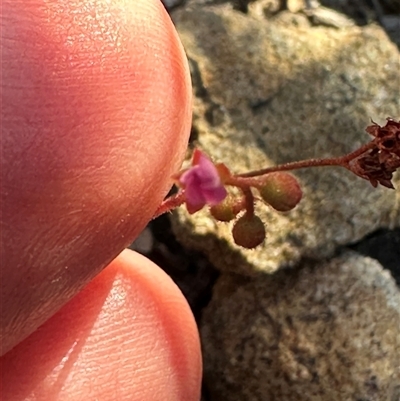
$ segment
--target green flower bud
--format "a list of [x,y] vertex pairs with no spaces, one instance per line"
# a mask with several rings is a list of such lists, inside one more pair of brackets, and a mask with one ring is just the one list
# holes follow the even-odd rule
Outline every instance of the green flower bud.
[[302,197],[302,191],[296,178],[290,174],[283,172],[274,172],[263,177],[262,183],[257,188],[263,200],[268,204],[278,211],[285,212],[294,208],[300,201]]
[[266,233],[264,224],[259,217],[254,215],[250,216],[246,213],[237,220],[234,225],[232,232],[233,238],[236,244],[243,247],[248,249],[252,249],[256,247],[262,243],[266,237]]
[[234,219],[241,209],[238,201],[229,194],[223,201],[218,204],[214,206],[210,207],[210,212],[213,217],[217,220],[224,222],[228,222]]

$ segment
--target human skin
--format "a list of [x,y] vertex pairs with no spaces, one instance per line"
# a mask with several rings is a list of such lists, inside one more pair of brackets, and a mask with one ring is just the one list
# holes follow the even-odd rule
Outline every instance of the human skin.
[[142,230],[171,186],[171,176],[180,167],[190,131],[191,91],[186,58],[169,18],[158,0],[32,0],[17,2],[8,0],[2,2],[2,126],[1,231],[0,302],[1,314],[0,327],[2,400],[73,400],[77,399],[120,400],[198,400],[201,368],[198,336],[194,320],[180,292],[161,270],[141,256],[126,250],[99,274]]

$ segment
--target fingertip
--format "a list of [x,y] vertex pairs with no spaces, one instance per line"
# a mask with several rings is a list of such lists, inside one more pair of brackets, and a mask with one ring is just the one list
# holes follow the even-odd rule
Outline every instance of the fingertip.
[[[168,275],[152,262],[143,256],[130,250],[124,250],[115,262],[117,268],[123,272],[123,277],[130,279],[125,284],[131,288],[130,294],[137,294],[137,299],[132,295],[131,302],[132,309],[140,303],[141,307],[137,312],[143,315],[143,336],[154,336],[154,331],[147,332],[146,316],[150,323],[155,321],[159,322],[158,328],[159,334],[150,339],[150,343],[157,337],[162,340],[170,351],[166,361],[166,366],[172,367],[173,375],[168,378],[164,376],[160,388],[164,385],[171,389],[175,387],[177,391],[171,400],[200,400],[200,385],[202,373],[202,368],[200,342],[198,330],[194,317],[186,300],[177,286]],[[169,387],[174,381],[178,385]]]
[[125,251],[52,318],[29,337],[0,360],[3,387],[2,396],[4,401],[33,400],[40,394],[41,399],[56,400],[96,399],[100,401],[123,400],[197,401],[200,397],[201,363],[199,337],[194,319],[189,307],[180,291],[168,276],[149,260],[131,251]]
[[191,89],[187,61],[175,30],[159,0],[103,0],[81,1],[36,0],[23,2],[5,1],[2,7],[5,37],[2,43],[3,73],[2,87],[3,103],[2,118],[2,224],[4,243],[0,273],[0,339],[3,353],[12,348],[51,316],[75,294],[137,236],[147,223],[172,185],[171,177],[182,161],[189,137],[191,118]]

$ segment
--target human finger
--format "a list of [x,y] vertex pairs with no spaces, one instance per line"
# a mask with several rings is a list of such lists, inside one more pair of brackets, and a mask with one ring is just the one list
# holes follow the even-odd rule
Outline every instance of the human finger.
[[2,401],[40,400],[75,401],[80,400],[117,401],[158,401],[198,401],[200,397],[201,365],[199,339],[194,319],[187,304],[179,290],[169,277],[151,262],[142,256],[126,250],[54,316],[20,344],[0,359],[0,369],[2,376]]
[[2,212],[1,283],[0,294],[1,322],[0,342],[3,354],[34,330],[74,295],[138,235],[150,218],[171,185],[170,177],[177,169],[182,159],[190,130],[191,89],[186,59],[171,21],[158,0],[94,0],[88,1],[32,0],[21,2],[7,0],[2,3]]

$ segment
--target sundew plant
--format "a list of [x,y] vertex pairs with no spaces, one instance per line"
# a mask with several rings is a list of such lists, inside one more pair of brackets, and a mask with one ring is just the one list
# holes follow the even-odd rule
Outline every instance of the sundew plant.
[[[208,205],[211,214],[216,220],[226,222],[235,220],[232,231],[233,238],[236,244],[245,248],[252,249],[263,243],[266,236],[265,225],[255,213],[254,205],[256,201],[262,201],[278,212],[287,212],[295,208],[302,198],[302,190],[296,178],[287,171],[304,168],[328,166],[340,166],[350,171],[360,178],[370,181],[373,187],[380,185],[390,189],[394,189],[392,182],[393,174],[400,166],[400,121],[388,117],[384,127],[373,122],[365,131],[373,137],[370,141],[351,153],[339,157],[320,159],[311,159],[287,163],[241,174],[233,174],[225,164],[215,163],[199,149],[194,150],[191,167],[179,172],[173,177],[179,189],[178,193],[164,200],[157,211],[154,218],[179,206],[185,204],[189,213],[193,214]],[[226,190],[229,186],[238,188],[240,195],[234,196]]]

